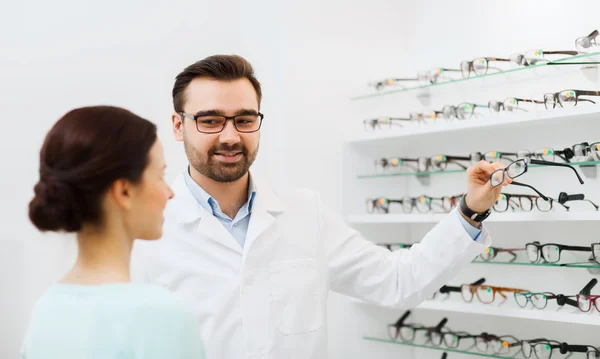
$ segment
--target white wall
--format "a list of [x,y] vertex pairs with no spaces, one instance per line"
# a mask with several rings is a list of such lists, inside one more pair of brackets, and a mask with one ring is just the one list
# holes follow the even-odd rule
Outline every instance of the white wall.
[[[27,221],[26,207],[36,180],[37,154],[44,135],[53,122],[71,107],[102,103],[124,106],[158,123],[169,161],[170,177],[186,163],[181,146],[173,142],[169,131],[170,93],[174,76],[187,64],[214,53],[240,53],[254,63],[265,92],[263,111],[266,115],[257,169],[267,174],[277,186],[307,186],[321,192],[324,200],[342,214],[344,200],[342,146],[346,127],[361,120],[365,108],[352,107],[347,98],[361,91],[367,81],[396,74],[407,75],[436,66],[458,66],[460,61],[478,56],[499,56],[534,48],[571,48],[574,37],[586,34],[596,27],[595,18],[600,6],[592,0],[580,1],[577,6],[561,1],[506,1],[501,4],[469,0],[460,3],[428,0],[418,2],[379,0],[354,3],[339,0],[288,2],[266,1],[103,2],[95,4],[64,0],[50,2],[10,3],[0,15],[0,31],[11,36],[0,36],[0,101],[6,130],[0,132],[0,157],[3,167],[0,243],[1,284],[10,299],[0,309],[4,324],[0,327],[0,357],[13,358],[22,337],[24,321],[33,302],[68,265],[73,253],[68,240],[39,235]],[[370,353],[386,351],[397,356],[396,348],[368,345],[357,338],[377,328],[378,323],[392,313],[361,313],[345,299],[332,294],[330,310],[330,353],[332,358],[361,358]],[[399,109],[400,114],[418,109],[413,107]],[[361,327],[365,322],[374,327]]]

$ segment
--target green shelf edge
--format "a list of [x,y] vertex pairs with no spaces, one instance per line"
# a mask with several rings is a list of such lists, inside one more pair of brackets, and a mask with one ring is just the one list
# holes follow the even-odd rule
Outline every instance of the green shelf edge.
[[390,340],[386,339],[375,338],[375,337],[364,336],[363,340],[373,341],[399,345],[411,347],[421,348],[434,350],[443,351],[450,353],[458,353],[462,354],[478,356],[490,358],[507,359],[514,359],[515,353],[513,356],[507,357],[494,355],[475,352],[464,351],[462,350],[452,349],[441,347],[436,347],[416,344],[400,342]]
[[[351,101],[359,100],[390,95],[405,92],[445,85],[449,84],[475,80],[503,74],[507,74],[527,70],[549,66],[549,64],[570,64],[566,61],[585,58],[600,55],[600,52],[593,52],[595,53],[582,54],[555,60],[546,63],[524,67],[509,69],[505,71],[495,72],[483,75],[446,81],[438,83],[405,88],[378,93],[367,94],[356,96],[350,98]],[[573,63],[572,65],[576,65],[580,63]]]
[[[467,170],[460,170],[437,171],[419,172],[404,172],[384,174],[366,175],[361,175],[357,176],[357,179],[370,179],[374,178],[397,177],[411,176],[414,177],[423,177],[431,175],[449,174],[458,173],[463,173]],[[578,162],[570,163],[571,166],[579,167],[586,166],[595,166],[600,165],[600,161],[587,161],[585,162]],[[527,166],[530,168],[549,167],[542,165],[532,165]]]

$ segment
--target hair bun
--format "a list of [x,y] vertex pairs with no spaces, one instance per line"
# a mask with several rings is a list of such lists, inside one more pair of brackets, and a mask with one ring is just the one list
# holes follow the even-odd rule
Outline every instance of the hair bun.
[[[73,190],[70,185],[52,177],[41,180],[35,185],[34,190],[35,196],[29,204],[29,217],[33,224],[41,231],[58,231],[75,232],[80,230],[82,225],[82,219],[81,206],[78,202]],[[80,200],[84,199],[80,196]]]

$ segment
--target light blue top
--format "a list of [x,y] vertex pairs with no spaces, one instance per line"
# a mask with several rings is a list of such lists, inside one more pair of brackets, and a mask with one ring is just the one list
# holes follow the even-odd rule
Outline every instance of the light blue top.
[[233,236],[243,249],[245,243],[253,202],[256,194],[256,190],[251,177],[249,181],[248,200],[239,210],[234,219],[223,213],[217,201],[192,179],[189,173],[189,166],[185,173],[184,177],[186,185],[189,189],[195,198],[204,209],[213,214]]
[[122,284],[88,285],[54,284],[36,303],[22,349],[22,358],[31,359],[187,359],[205,358],[197,324],[195,317],[176,296],[158,285],[120,283]]

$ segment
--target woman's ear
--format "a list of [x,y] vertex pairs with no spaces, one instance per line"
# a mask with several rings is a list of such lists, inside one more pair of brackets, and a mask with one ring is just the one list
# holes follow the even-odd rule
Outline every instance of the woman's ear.
[[109,189],[108,194],[113,201],[114,201],[116,205],[124,209],[128,209],[132,207],[132,197],[134,189],[132,185],[129,180],[123,179],[115,180]]

